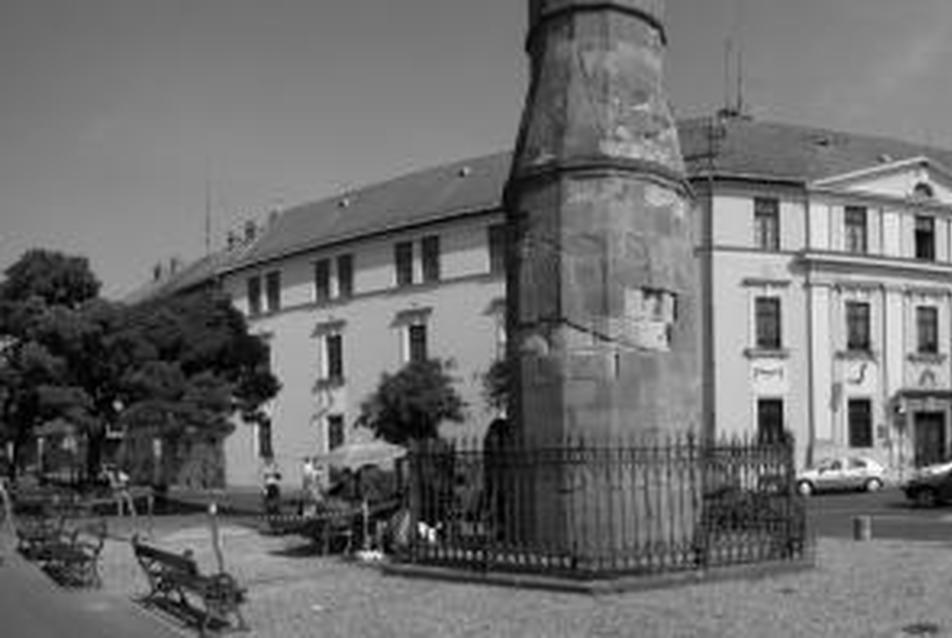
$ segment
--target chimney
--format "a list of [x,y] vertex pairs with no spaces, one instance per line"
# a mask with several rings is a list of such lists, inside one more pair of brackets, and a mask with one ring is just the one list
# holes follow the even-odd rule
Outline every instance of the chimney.
[[153,267],[152,272],[153,278],[152,276],[153,282],[160,282],[163,278],[163,272],[164,268],[162,263],[158,261]]
[[172,257],[169,261],[169,268],[168,272],[170,276],[175,274],[179,271],[181,264],[180,258],[176,257]]
[[239,244],[239,236],[235,231],[229,230],[227,236],[226,244],[229,251],[235,249]]
[[244,239],[245,243],[250,243],[254,241],[256,237],[257,232],[257,228],[256,224],[254,220],[246,220],[244,227]]

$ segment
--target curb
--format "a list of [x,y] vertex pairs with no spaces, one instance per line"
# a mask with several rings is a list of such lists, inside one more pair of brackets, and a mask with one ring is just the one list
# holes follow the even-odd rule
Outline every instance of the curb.
[[384,575],[411,578],[440,580],[452,582],[507,587],[537,589],[556,592],[583,594],[598,596],[742,579],[756,579],[809,570],[815,568],[815,559],[811,554],[796,560],[775,561],[719,567],[663,574],[646,574],[594,579],[579,579],[538,574],[510,572],[483,572],[457,568],[399,563],[385,563],[379,567]]

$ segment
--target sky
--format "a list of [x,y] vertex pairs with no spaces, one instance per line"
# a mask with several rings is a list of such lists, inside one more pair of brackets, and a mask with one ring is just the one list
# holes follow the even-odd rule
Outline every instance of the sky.
[[[204,254],[206,191],[212,216],[212,246],[222,247],[227,230],[238,230],[246,219],[264,220],[270,212],[419,169],[512,147],[527,84],[527,61],[522,48],[529,0],[0,0],[0,269],[6,268],[30,248],[40,247],[88,257],[108,297],[120,297],[148,281],[154,263],[176,257],[189,261]],[[895,137],[952,148],[952,88],[947,69],[952,61],[952,2],[943,0],[668,0],[666,85],[677,116],[708,115],[724,103],[724,50],[729,37],[743,53],[744,98],[755,118]]]

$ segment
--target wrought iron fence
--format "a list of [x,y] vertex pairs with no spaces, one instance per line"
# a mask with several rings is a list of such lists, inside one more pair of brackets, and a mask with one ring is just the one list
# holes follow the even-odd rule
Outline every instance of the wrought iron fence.
[[584,578],[691,570],[746,563],[799,560],[808,548],[804,504],[795,489],[792,440],[769,442],[735,439],[703,444],[691,436],[604,444],[575,439],[558,446],[525,446],[486,441],[432,442],[415,446],[408,455],[410,538],[402,559],[408,562],[483,570],[524,571]]

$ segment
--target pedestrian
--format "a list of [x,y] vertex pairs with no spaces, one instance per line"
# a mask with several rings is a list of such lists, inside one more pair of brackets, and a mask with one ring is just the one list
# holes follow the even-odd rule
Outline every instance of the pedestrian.
[[137,513],[135,507],[134,501],[129,488],[130,478],[128,474],[118,467],[112,466],[103,468],[104,477],[108,484],[112,495],[115,500],[117,507],[117,515],[123,516],[127,509],[131,516],[135,517]]
[[317,470],[315,460],[311,457],[305,457],[302,469],[302,499],[304,503],[302,509],[302,514],[307,515],[313,515],[316,513],[318,501],[317,495],[319,492]]
[[265,511],[269,515],[280,514],[281,505],[280,500],[280,485],[282,476],[279,467],[272,457],[266,463],[263,470],[263,484]]

